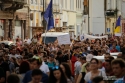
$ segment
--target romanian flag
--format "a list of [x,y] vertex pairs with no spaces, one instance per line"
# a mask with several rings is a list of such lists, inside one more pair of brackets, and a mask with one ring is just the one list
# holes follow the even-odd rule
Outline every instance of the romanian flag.
[[113,32],[117,33],[120,33],[121,27],[121,17],[120,15],[118,19],[117,19],[115,31]]

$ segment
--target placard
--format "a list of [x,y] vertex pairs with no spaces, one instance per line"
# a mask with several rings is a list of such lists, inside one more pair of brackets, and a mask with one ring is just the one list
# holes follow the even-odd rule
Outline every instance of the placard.
[[70,38],[69,34],[65,34],[67,35],[62,35],[57,37],[58,41],[59,46],[60,45],[65,44],[71,44],[70,39]]

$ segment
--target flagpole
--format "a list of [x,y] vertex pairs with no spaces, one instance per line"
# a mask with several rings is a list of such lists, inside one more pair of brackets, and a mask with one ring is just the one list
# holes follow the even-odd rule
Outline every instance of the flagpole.
[[46,42],[46,38],[47,28],[48,24],[46,22],[46,26],[45,29],[46,27],[45,32],[44,43],[43,50],[45,50],[45,46],[44,48]]

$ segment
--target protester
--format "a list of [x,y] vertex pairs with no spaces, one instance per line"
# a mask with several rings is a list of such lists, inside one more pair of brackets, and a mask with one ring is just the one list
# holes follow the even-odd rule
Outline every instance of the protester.
[[[83,83],[90,82],[105,83],[105,81],[102,81],[102,77],[105,79],[107,77],[109,83],[109,77],[114,77],[118,78],[112,81],[116,83],[118,82],[122,83],[124,83],[123,80],[125,73],[124,67],[125,63],[124,64],[125,58],[125,37],[115,37],[110,35],[107,39],[105,38],[95,39],[87,38],[81,41],[79,37],[71,40],[71,45],[63,44],[59,44],[57,39],[55,42],[47,43],[42,43],[41,34],[36,34],[32,39],[28,39],[27,35],[23,42],[19,37],[17,37],[15,45],[12,45],[0,44],[0,83],[7,83],[7,78],[10,74],[13,75],[13,73],[18,76],[20,80],[19,83],[71,83]],[[96,56],[98,59],[92,58]],[[4,41],[4,39],[1,40]],[[13,77],[16,78],[16,76]],[[9,40],[10,41],[10,37]]]
[[58,66],[57,66],[53,67],[53,68],[50,73],[49,80],[49,82],[47,83],[72,83],[71,80],[67,79],[64,74],[63,70]]
[[125,61],[124,61],[121,59],[115,59],[117,60],[113,60],[111,64],[112,64],[112,68],[113,72],[116,77],[117,81],[113,82],[116,83],[123,83],[125,81],[124,77],[125,73]]
[[0,67],[0,83],[4,83],[5,81],[5,73],[3,69],[3,68]]
[[90,62],[91,70],[91,71],[86,74],[84,78],[85,80],[85,82],[92,82],[92,79],[97,76],[101,76],[106,77],[106,75],[104,71],[99,71],[98,68],[99,61],[97,59],[93,58],[92,58]]
[[7,83],[20,83],[20,81],[19,77],[15,74],[10,74],[12,75],[9,75],[7,79]]
[[[31,75],[33,70],[35,69],[39,69],[42,63],[39,57],[37,60],[36,58],[32,58],[31,60],[31,64],[30,62],[31,66],[30,64],[31,70],[27,72],[26,73],[24,77],[23,82],[23,83],[27,83],[31,81],[32,80]],[[42,78],[41,82],[46,83],[47,83],[48,79],[48,75],[46,75],[43,71],[42,74]]]
[[39,69],[34,69],[32,72],[32,76],[31,74],[32,78],[31,82],[28,83],[41,83],[42,77],[42,71]]

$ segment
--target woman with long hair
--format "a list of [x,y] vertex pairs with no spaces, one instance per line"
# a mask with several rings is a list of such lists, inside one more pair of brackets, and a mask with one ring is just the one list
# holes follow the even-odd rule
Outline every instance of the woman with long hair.
[[20,83],[23,83],[23,79],[25,75],[26,72],[30,70],[30,66],[28,62],[27,61],[23,61],[20,65],[19,70],[19,74],[18,75],[20,79]]
[[60,68],[63,70],[64,74],[65,75],[67,79],[72,80],[70,81],[74,82],[74,80],[72,76],[71,70],[68,64],[66,63],[62,63],[61,65],[60,63]]
[[68,80],[64,74],[63,70],[58,66],[56,66],[52,68],[51,73],[50,71],[49,82],[47,83],[73,83],[69,80]]

